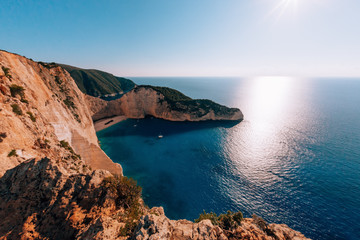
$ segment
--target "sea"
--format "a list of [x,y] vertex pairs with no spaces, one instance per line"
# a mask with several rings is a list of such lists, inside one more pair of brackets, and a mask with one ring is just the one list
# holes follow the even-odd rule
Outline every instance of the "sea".
[[256,214],[271,223],[283,223],[313,239],[360,239],[360,79],[350,78],[311,78],[274,77],[239,78],[219,77],[214,78],[176,77],[142,78],[131,78],[137,84],[148,84],[174,88],[193,98],[202,99],[210,99],[222,105],[240,108],[244,115],[244,120],[240,122],[214,121],[202,122],[172,122],[149,117],[141,120],[132,119],[126,120],[97,133],[102,148],[112,160],[122,165],[124,175],[135,179],[142,188],[143,199],[149,207],[163,206],[166,214],[169,218],[195,220],[203,211],[221,214],[229,210],[234,212],[241,211],[246,218]]

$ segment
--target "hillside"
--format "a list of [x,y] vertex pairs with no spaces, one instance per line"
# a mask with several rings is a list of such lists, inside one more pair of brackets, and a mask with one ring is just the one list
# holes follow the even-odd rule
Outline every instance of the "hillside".
[[70,73],[71,76],[75,81],[77,85],[82,92],[91,96],[97,97],[112,94],[122,93],[130,91],[135,85],[131,80],[124,78],[115,76],[109,73],[98,70],[90,69],[83,69],[67,65],[61,64],[57,64]]

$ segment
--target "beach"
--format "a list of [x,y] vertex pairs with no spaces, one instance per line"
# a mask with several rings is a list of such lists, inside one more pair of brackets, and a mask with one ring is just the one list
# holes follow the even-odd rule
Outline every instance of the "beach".
[[112,117],[104,119],[99,120],[94,122],[95,131],[97,132],[109,127],[115,124],[127,119],[125,116],[114,116],[116,117]]

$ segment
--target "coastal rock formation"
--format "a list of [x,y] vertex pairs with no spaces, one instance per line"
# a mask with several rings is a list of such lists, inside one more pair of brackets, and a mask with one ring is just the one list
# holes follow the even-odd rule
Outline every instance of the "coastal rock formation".
[[64,162],[60,159],[52,159],[44,158],[38,161],[34,159],[28,160],[19,165],[15,168],[7,171],[0,181],[0,239],[119,239],[120,230],[125,224],[120,216],[124,213],[124,209],[117,207],[113,192],[102,186],[103,179],[112,175],[109,171],[101,170],[92,171],[80,160],[73,160]]
[[30,158],[56,157],[61,141],[69,143],[76,153],[80,155],[85,162],[95,169],[106,169],[114,173],[122,174],[120,165],[113,163],[99,147],[90,113],[85,104],[85,96],[77,87],[74,81],[66,71],[54,65],[38,63],[16,54],[0,51],[0,135],[2,135],[0,145],[0,177],[7,170]]
[[149,214],[142,217],[135,231],[133,238],[137,240],[173,239],[182,240],[192,239],[203,240],[218,240],[255,239],[267,240],[282,239],[305,240],[309,239],[299,232],[293,230],[284,224],[268,224],[258,217],[248,218],[243,219],[240,226],[232,229],[225,230],[218,226],[214,226],[209,219],[203,220],[199,223],[195,223],[185,220],[171,220],[166,217],[162,208],[152,208]]
[[[167,218],[162,208],[147,209],[141,198],[141,189],[132,181],[122,175],[121,167],[111,161],[99,147],[91,116],[100,112],[107,116],[106,109],[133,117],[152,115],[171,120],[190,120],[225,119],[239,120],[243,117],[238,109],[231,109],[206,101],[188,99],[182,95],[171,90],[169,96],[166,89],[145,86],[139,87],[130,92],[122,101],[109,104],[98,99],[84,96],[77,87],[74,81],[66,71],[54,64],[38,63],[18,55],[0,51],[0,235],[0,239],[170,239],[306,239],[303,235],[283,225],[265,223],[260,218],[244,219],[236,229],[223,229],[206,219],[196,223],[185,220],[174,221]],[[85,97],[87,102],[91,109],[87,107]],[[111,110],[112,105],[116,110]]]
[[143,118],[147,116],[151,116],[172,121],[193,121],[216,120],[232,120],[239,121],[243,120],[243,114],[238,108],[230,108],[220,105],[209,100],[194,100],[173,89],[167,88],[148,86],[138,86],[124,95],[119,99],[106,102],[100,99],[91,97],[87,97],[88,103],[92,113],[94,121],[105,118],[122,115],[131,118]]

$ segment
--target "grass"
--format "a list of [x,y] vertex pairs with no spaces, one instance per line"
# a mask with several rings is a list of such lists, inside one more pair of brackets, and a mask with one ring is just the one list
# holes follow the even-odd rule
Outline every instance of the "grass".
[[16,114],[19,115],[23,115],[23,113],[19,105],[17,104],[12,104],[11,107],[12,107],[12,111]]
[[18,156],[15,149],[14,149],[10,151],[8,155],[8,157],[12,157],[13,156],[17,157]]

